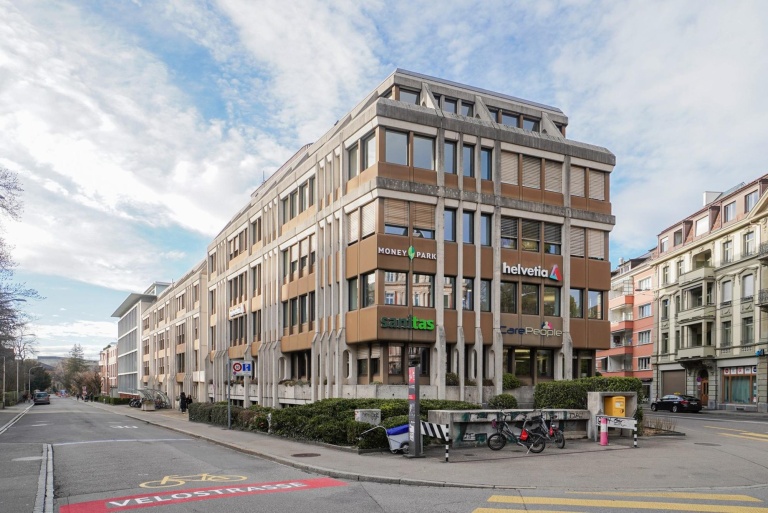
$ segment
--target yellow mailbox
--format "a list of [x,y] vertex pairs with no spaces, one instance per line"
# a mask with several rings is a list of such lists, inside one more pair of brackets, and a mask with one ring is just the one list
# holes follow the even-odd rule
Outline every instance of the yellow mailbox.
[[604,412],[606,416],[615,417],[626,417],[626,397],[622,396],[614,396],[610,397],[604,397]]

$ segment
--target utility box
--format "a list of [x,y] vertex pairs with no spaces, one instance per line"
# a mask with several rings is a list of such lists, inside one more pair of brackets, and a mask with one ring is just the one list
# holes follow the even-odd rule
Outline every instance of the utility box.
[[622,396],[609,396],[603,398],[604,402],[603,409],[605,415],[611,417],[626,417],[626,397]]

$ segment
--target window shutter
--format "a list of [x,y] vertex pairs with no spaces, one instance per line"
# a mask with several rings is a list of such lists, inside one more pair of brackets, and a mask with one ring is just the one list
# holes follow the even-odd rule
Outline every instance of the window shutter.
[[413,206],[413,223],[414,227],[426,229],[434,230],[435,226],[435,207],[431,205],[416,203]]
[[514,185],[518,185],[519,158],[517,153],[502,151],[501,154],[501,180],[502,182]]
[[308,245],[309,239],[305,239],[301,241],[300,242],[300,256],[308,256]]
[[588,230],[588,242],[589,258],[604,260],[605,258],[605,241],[604,232],[600,230]]
[[369,348],[366,346],[362,346],[364,347],[359,347],[357,353],[357,358],[360,359],[367,359],[369,356]]
[[357,209],[347,214],[348,242],[350,243],[358,241],[359,225],[359,214]]
[[501,221],[501,236],[508,238],[518,238],[518,219],[513,217],[502,216]]
[[570,183],[571,187],[570,194],[573,196],[585,197],[585,169],[581,167],[571,166],[571,181]]
[[381,347],[377,345],[376,345],[370,348],[370,358],[374,359],[382,357],[381,356]]
[[522,238],[527,240],[531,240],[540,241],[540,221],[522,220]]
[[562,163],[548,160],[545,160],[545,190],[558,193],[562,193]]
[[589,198],[603,201],[605,198],[605,186],[604,173],[597,171],[589,170]]
[[404,201],[386,198],[385,201],[385,211],[384,216],[385,220],[385,224],[388,224],[407,227],[409,226],[408,217],[408,203]]
[[544,241],[552,243],[561,243],[562,238],[562,234],[561,225],[548,223],[544,223]]
[[363,206],[361,211],[362,217],[361,223],[362,227],[362,232],[361,236],[364,238],[374,233],[376,226],[376,203],[375,201]]
[[540,179],[541,175],[541,159],[534,157],[523,155],[523,172],[522,185],[525,187],[540,189],[541,185]]
[[585,254],[585,229],[580,227],[571,227],[570,234],[570,241],[571,255],[574,256],[583,257]]

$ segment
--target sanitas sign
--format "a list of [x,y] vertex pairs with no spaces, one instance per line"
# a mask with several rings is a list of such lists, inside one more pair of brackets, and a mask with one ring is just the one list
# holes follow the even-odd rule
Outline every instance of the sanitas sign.
[[510,267],[505,261],[502,266],[502,273],[507,274],[527,276],[546,278],[558,281],[562,281],[562,277],[558,265],[554,265],[549,271],[539,266],[535,267],[523,267],[519,264]]
[[549,337],[552,336],[563,336],[563,331],[561,330],[553,329],[552,325],[548,322],[544,322],[541,328],[525,327],[516,328],[503,326],[500,326],[502,334],[521,335],[532,335]]
[[396,318],[382,317],[380,323],[381,328],[406,329],[418,330],[433,331],[435,320],[420,319],[412,315],[406,318]]
[[437,256],[436,253],[428,253],[416,251],[414,247],[410,246],[407,250],[395,248],[378,247],[378,253],[380,254],[398,256],[406,256],[411,259],[416,258],[428,259],[433,260],[437,260]]

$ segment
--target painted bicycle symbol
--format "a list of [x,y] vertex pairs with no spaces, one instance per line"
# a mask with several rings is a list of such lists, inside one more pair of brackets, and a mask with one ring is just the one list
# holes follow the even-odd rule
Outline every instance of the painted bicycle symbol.
[[148,488],[166,488],[180,486],[188,482],[227,482],[242,481],[246,479],[246,476],[227,475],[213,475],[205,473],[184,476],[178,475],[173,475],[165,476],[160,480],[144,482],[138,486]]

